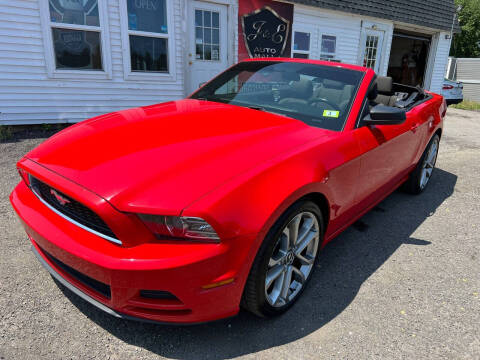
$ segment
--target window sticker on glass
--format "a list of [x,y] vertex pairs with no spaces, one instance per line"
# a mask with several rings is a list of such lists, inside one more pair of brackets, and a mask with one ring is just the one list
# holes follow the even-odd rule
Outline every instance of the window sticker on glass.
[[68,0],[49,0],[49,10],[51,22],[70,24],[94,26],[98,26],[100,25],[97,0],[90,1]]
[[309,51],[310,39],[310,33],[304,32],[296,32],[298,31],[294,32],[294,50]]
[[[143,31],[157,33],[168,33],[167,23],[166,0],[127,0],[127,8],[129,19],[129,29],[132,30]],[[135,21],[133,21],[133,16],[135,16]]]
[[128,14],[128,23],[129,29],[134,30],[138,29],[137,28],[137,18],[136,14]]
[[339,116],[339,111],[333,110],[324,110],[323,113],[323,117],[329,117],[338,118]]

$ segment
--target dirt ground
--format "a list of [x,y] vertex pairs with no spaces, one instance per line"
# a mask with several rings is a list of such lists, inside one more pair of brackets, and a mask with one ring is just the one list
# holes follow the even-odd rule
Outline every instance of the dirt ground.
[[318,268],[299,302],[283,316],[268,320],[259,319],[244,312],[233,318],[210,324],[187,327],[162,326],[119,320],[103,313],[55,283],[36,259],[8,201],[8,195],[19,180],[14,164],[22,155],[41,142],[41,138],[18,140],[0,144],[0,359],[157,359],[161,357],[177,359],[221,359],[225,358],[292,359],[480,359],[480,113],[449,109],[436,170],[427,190],[421,196],[411,196],[397,191],[326,247],[320,256]]

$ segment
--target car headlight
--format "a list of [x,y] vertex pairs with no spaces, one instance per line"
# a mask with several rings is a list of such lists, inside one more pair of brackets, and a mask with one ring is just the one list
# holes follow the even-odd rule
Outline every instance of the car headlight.
[[219,236],[210,224],[198,217],[188,217],[166,216],[159,215],[137,214],[141,220],[154,234],[158,238],[163,238],[167,237],[210,242],[219,242]]

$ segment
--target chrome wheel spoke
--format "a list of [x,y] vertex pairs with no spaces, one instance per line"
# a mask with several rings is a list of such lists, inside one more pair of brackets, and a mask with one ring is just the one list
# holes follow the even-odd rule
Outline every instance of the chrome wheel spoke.
[[315,239],[317,235],[316,232],[310,231],[309,231],[303,239],[303,240],[298,242],[296,247],[295,250],[295,254],[296,256],[300,255],[311,242]]
[[288,294],[292,280],[292,266],[288,266],[285,274],[283,284],[282,283],[281,297],[285,302],[285,304],[288,300]]
[[309,255],[305,255],[297,254],[296,257],[301,263],[303,265],[312,265],[314,262],[315,258]]
[[314,220],[311,218],[305,219],[299,231],[298,239],[297,240],[295,244],[296,246],[304,240],[309,234],[311,232],[314,225]]
[[420,181],[420,187],[423,189],[427,184],[432,174],[433,170],[434,169],[438,151],[438,141],[434,141],[431,145],[425,158],[422,168],[421,176]]
[[270,301],[273,306],[278,306],[282,304],[278,303],[282,300],[281,297],[281,293],[285,279],[285,273],[283,272],[282,271],[281,275],[276,282],[274,286],[270,295]]
[[284,268],[284,266],[282,265],[277,265],[272,268],[268,270],[266,278],[265,283],[266,288],[269,288],[274,281],[279,278],[279,276],[283,274]]
[[280,265],[284,262],[286,254],[287,253],[282,250],[279,250],[277,254],[273,255],[272,256],[269,261],[268,268],[269,266],[269,269],[275,266],[280,264]]
[[280,250],[284,252],[285,253],[287,252],[290,246],[290,232],[287,226],[283,231],[281,235],[280,244]]
[[301,219],[301,214],[295,216],[289,224],[288,226],[289,230],[289,236],[290,242],[289,240],[290,247],[295,246],[296,242],[297,242],[298,236],[299,227]]
[[430,150],[429,155],[428,153],[427,163],[432,164],[433,164],[433,162],[437,152],[437,144],[438,143],[434,142],[431,147]]
[[294,273],[296,276],[297,281],[299,281],[302,285],[304,284],[306,280],[305,276],[301,270],[294,266],[292,266],[292,269]]

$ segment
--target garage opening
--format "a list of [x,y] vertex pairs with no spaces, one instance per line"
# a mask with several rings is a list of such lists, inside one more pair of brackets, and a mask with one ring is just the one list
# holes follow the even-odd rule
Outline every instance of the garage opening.
[[387,75],[392,77],[394,82],[407,85],[424,87],[426,69],[428,61],[428,56],[431,43],[431,37],[427,35],[407,32],[403,31],[394,31]]

